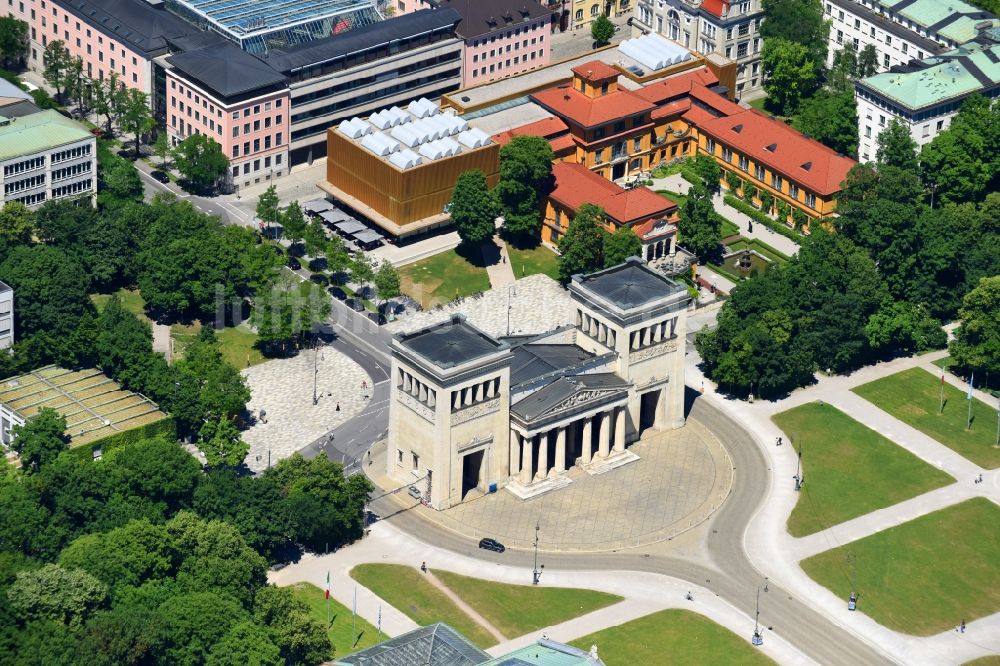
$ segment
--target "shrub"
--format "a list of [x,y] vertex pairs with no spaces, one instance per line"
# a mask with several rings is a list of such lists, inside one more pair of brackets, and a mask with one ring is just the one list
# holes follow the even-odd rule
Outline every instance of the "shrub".
[[752,204],[753,199],[757,194],[758,192],[756,187],[748,183],[743,185],[743,201],[748,204]]
[[761,209],[765,214],[770,215],[775,200],[773,195],[766,191],[762,191],[760,195],[761,205]]
[[735,194],[736,190],[742,187],[743,183],[742,179],[734,172],[727,170],[725,178],[726,182],[729,187],[731,192]]
[[802,235],[794,230],[789,229],[787,225],[772,219],[733,195],[727,194],[724,199],[725,203],[745,214],[755,221],[785,236],[798,243],[802,241]]

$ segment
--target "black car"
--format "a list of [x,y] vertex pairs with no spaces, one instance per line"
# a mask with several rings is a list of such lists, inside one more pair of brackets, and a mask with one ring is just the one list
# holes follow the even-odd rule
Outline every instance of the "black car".
[[505,546],[499,542],[491,538],[483,538],[479,543],[479,549],[489,550],[498,553],[503,553],[505,550]]
[[290,269],[295,270],[301,270],[301,263],[295,257],[289,256],[286,262],[286,264]]
[[167,173],[159,170],[154,170],[150,172],[152,178],[161,183],[166,184],[170,182],[170,179]]
[[345,300],[345,304],[352,309],[357,312],[361,312],[365,311],[365,307],[363,301],[357,298],[350,298]]
[[348,297],[345,291],[338,287],[332,286],[328,288],[328,293],[333,297],[338,300],[343,301]]
[[368,312],[367,317],[377,325],[381,326],[387,323],[387,319],[383,312]]

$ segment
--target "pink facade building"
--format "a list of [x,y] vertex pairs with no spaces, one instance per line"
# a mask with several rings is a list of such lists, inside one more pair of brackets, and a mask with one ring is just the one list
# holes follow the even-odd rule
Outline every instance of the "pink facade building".
[[225,155],[230,159],[231,183],[239,188],[267,181],[287,174],[289,162],[290,124],[290,96],[285,77],[256,58],[227,42],[198,50],[168,56],[167,61],[171,67],[166,71],[167,132],[174,144],[195,133],[206,135],[220,144]]

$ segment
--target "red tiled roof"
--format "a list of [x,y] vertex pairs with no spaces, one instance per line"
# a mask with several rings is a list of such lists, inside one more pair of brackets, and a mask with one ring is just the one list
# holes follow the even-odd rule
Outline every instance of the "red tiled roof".
[[711,86],[717,84],[719,80],[708,68],[703,67],[696,70],[655,82],[636,90],[636,94],[654,104],[660,104],[667,100],[689,92],[693,85]]
[[689,98],[685,98],[668,103],[655,109],[651,114],[652,119],[657,120],[682,114],[691,108],[691,102]]
[[568,134],[549,139],[550,144],[554,153],[557,155],[564,151],[575,148],[576,144],[572,136]]
[[601,207],[609,217],[621,224],[626,224],[655,217],[662,217],[671,212],[676,212],[676,204],[644,187],[626,190],[591,171],[581,164],[560,162],[553,165],[553,174],[555,181],[555,187],[549,197],[569,209],[576,211],[585,203],[590,203]]
[[506,145],[514,136],[536,136],[548,138],[568,131],[568,126],[560,119],[556,117],[551,117],[530,123],[493,135],[492,139],[502,145]]
[[674,215],[665,220],[662,218],[652,218],[632,227],[635,234],[641,239],[652,238],[675,233],[677,229],[676,224],[678,217]]
[[703,0],[700,8],[720,18],[728,8],[730,4],[729,0]]
[[599,60],[593,60],[574,67],[571,71],[581,78],[589,82],[594,82],[601,81],[612,78],[617,78],[620,73],[617,69]]
[[744,112],[744,108],[732,102],[725,97],[701,85],[693,85],[689,95],[723,115],[732,115]]
[[739,114],[695,121],[700,131],[772,168],[783,176],[821,195],[828,195],[839,192],[848,172],[857,162],[841,155],[816,141],[807,138],[784,123],[772,119],[754,110],[746,110]]
[[683,119],[691,123],[700,128],[704,124],[718,117],[707,110],[697,105],[691,104],[689,109],[683,113]]
[[592,127],[654,110],[655,105],[643,99],[632,91],[620,90],[592,99],[567,84],[532,94],[531,98],[537,103],[555,114],[568,119],[584,127]]

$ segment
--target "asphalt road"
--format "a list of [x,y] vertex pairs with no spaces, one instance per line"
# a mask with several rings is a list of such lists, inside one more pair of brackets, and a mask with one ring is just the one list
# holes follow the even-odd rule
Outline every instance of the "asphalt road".
[[186,193],[174,183],[167,184],[161,183],[150,176],[151,167],[141,160],[137,160],[133,163],[139,174],[143,183],[145,199],[150,201],[157,193],[166,192],[174,193],[179,199],[188,201],[200,211],[218,216],[224,224],[234,224],[247,225],[252,222],[246,215],[234,206],[211,197],[202,197]]

